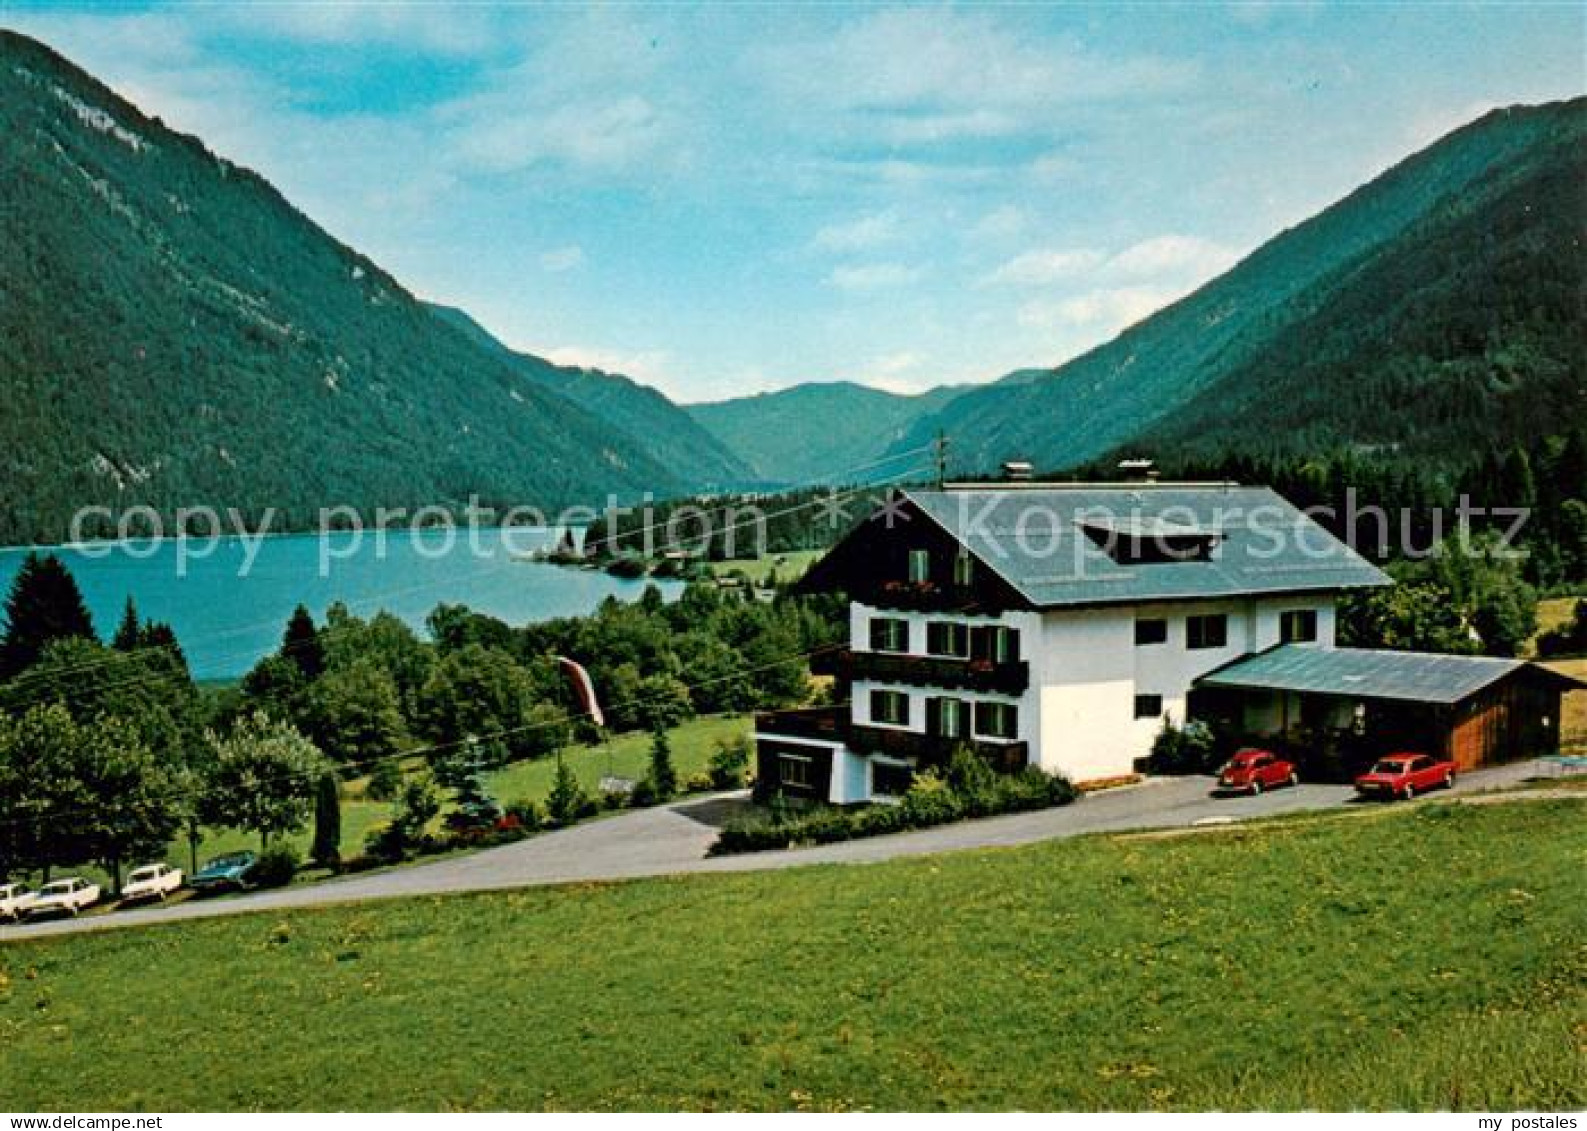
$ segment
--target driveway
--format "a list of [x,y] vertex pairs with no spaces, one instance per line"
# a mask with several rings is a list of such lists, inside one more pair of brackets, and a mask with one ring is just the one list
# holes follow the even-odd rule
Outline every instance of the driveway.
[[[720,825],[746,805],[743,794],[722,794],[624,814],[537,836],[511,845],[366,875],[224,899],[196,900],[89,917],[0,928],[0,941],[260,911],[304,908],[367,900],[684,873],[763,870],[819,863],[859,863],[969,848],[1010,846],[1085,834],[1188,827],[1212,819],[1240,819],[1358,804],[1350,786],[1304,784],[1251,797],[1217,798],[1209,796],[1209,778],[1153,778],[1139,785],[1093,794],[1070,806],[971,821],[895,835],[806,848],[714,858],[705,855]],[[1537,762],[1524,762],[1467,773],[1454,786],[1456,795],[1498,787],[1549,774]]]

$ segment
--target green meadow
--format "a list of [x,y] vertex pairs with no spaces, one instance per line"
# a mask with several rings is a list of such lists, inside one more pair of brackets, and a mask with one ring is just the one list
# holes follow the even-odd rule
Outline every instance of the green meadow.
[[1171,837],[1101,837],[864,865],[563,887],[246,916],[0,946],[0,1077],[11,1109],[853,1109],[860,1108],[1207,1109],[1577,1109],[1587,1103],[1587,968],[1584,801],[1553,800],[1489,805],[1427,803]]

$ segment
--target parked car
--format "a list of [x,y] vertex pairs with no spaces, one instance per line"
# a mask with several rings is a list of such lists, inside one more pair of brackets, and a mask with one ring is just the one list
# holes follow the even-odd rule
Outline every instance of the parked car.
[[248,886],[251,875],[257,863],[257,855],[248,851],[240,851],[223,855],[210,860],[191,878],[191,887],[197,892],[213,892],[225,890],[239,890]]
[[1417,753],[1394,753],[1379,759],[1368,772],[1355,779],[1355,787],[1362,795],[1388,798],[1399,797],[1409,800],[1418,793],[1435,788],[1453,786],[1456,775],[1455,762]]
[[131,872],[122,888],[120,900],[123,905],[154,899],[162,901],[182,887],[184,879],[182,871],[164,863],[143,865]]
[[53,914],[69,914],[75,917],[84,909],[97,903],[102,895],[100,887],[79,877],[71,877],[44,885],[26,907],[23,913],[27,919],[41,918]]
[[1246,791],[1253,795],[1259,794],[1266,788],[1299,784],[1299,777],[1295,765],[1267,751],[1254,748],[1245,748],[1238,751],[1218,772],[1217,787],[1219,791]]
[[22,884],[0,884],[0,920],[18,920],[22,918],[28,906],[38,894]]

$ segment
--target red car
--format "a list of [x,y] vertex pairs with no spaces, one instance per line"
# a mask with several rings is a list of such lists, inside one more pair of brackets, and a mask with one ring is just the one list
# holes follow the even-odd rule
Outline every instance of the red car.
[[1417,793],[1439,787],[1447,788],[1455,784],[1456,766],[1454,762],[1416,753],[1394,753],[1379,759],[1367,773],[1355,778],[1355,788],[1364,796],[1413,798]]
[[1298,784],[1299,780],[1296,766],[1267,751],[1253,748],[1246,748],[1238,751],[1219,771],[1217,785],[1219,791],[1247,791],[1253,795],[1260,794],[1264,788]]

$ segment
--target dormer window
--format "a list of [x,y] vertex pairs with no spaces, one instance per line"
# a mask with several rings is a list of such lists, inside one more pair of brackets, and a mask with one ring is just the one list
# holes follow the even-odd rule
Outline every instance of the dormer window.
[[930,580],[930,555],[927,549],[912,549],[908,551],[907,568],[907,581],[912,584],[924,584]]
[[1119,565],[1142,565],[1209,561],[1223,535],[1209,528],[1146,516],[1079,518],[1077,523],[1089,539]]

